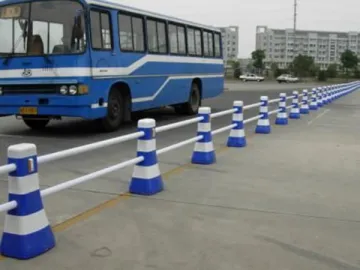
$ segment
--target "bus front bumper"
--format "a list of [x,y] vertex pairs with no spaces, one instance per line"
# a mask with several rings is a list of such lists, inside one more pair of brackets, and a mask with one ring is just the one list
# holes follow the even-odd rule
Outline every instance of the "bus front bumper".
[[104,117],[106,115],[107,107],[107,103],[89,102],[88,97],[80,96],[69,97],[57,96],[29,96],[14,95],[12,96],[0,96],[0,115],[9,115],[30,116],[34,117],[39,116],[45,116],[57,118],[60,117],[80,117],[86,119],[95,119]]

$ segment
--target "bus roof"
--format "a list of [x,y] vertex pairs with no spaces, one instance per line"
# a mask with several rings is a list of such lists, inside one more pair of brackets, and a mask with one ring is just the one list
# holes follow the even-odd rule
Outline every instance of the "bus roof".
[[218,28],[211,26],[204,25],[184,20],[183,20],[169,16],[164,15],[157,13],[152,12],[124,5],[113,2],[102,0],[84,0],[86,3],[105,7],[112,8],[135,13],[143,15],[157,18],[175,22],[192,26],[206,29],[218,32],[221,32]]

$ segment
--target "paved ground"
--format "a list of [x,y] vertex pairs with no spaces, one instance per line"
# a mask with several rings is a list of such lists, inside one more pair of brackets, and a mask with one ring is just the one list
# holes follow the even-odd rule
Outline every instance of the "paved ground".
[[[7,259],[0,262],[0,269],[15,270],[25,267],[42,270],[83,269],[217,269],[360,269],[358,240],[360,236],[360,222],[358,169],[360,149],[357,136],[358,127],[354,125],[360,117],[360,93],[353,93],[316,113],[294,122],[288,127],[274,127],[272,135],[253,135],[253,125],[247,130],[249,146],[242,150],[227,149],[223,145],[228,134],[219,135],[215,139],[215,144],[218,149],[218,164],[209,167],[187,166],[192,149],[192,145],[160,157],[160,164],[166,184],[166,191],[154,197],[148,198],[117,196],[126,190],[132,169],[127,169],[46,199],[45,203],[47,212],[56,233],[58,246],[52,251],[34,260],[22,262]],[[40,168],[41,182],[45,185],[52,185],[128,158],[134,155],[135,144],[131,143],[66,160]],[[45,153],[109,136],[85,131],[74,131],[76,124],[57,124],[45,134],[34,134],[21,128],[20,123],[8,125],[5,134],[16,134],[38,143],[41,151]],[[261,93],[257,91],[232,91],[209,103],[219,110],[228,109],[233,99],[242,99],[248,102],[255,101]],[[158,136],[159,147],[195,135],[195,126]],[[0,184],[0,201],[5,201],[7,185],[5,179]],[[4,148],[7,144],[25,140],[24,138],[2,137]],[[157,116],[164,123],[175,120],[173,115]],[[228,117],[217,121],[214,126],[225,125],[230,121]],[[66,129],[61,139],[56,139],[56,133]],[[132,130],[135,126],[130,126],[118,134]],[[0,215],[0,230],[4,220]],[[255,115],[256,110],[246,116]]]

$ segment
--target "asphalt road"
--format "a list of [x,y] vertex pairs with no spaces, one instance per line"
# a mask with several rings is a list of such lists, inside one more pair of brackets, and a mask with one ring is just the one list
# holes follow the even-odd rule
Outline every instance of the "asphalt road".
[[[61,150],[130,133],[136,131],[136,118],[132,123],[124,125],[120,130],[112,133],[100,133],[93,121],[85,121],[81,119],[66,119],[59,121],[54,120],[44,131],[34,131],[27,128],[21,120],[16,120],[13,116],[0,118],[0,164],[7,163],[6,150],[9,145],[25,142],[34,143],[37,145],[39,154],[45,154]],[[204,101],[203,106],[210,106],[214,112],[230,109],[234,100],[242,100],[246,104],[250,104],[258,101],[261,95],[269,95],[269,98],[276,98],[280,92],[288,92],[313,87],[310,85],[298,84],[294,84],[258,83],[227,83],[225,87],[228,89],[222,96]],[[163,146],[170,145],[182,139],[193,137],[196,131],[195,125],[185,127],[166,132],[158,135],[158,145]],[[146,117],[155,118],[158,126],[186,119],[187,117],[177,115],[170,109],[164,109],[159,111],[142,113],[135,115],[138,119]],[[135,149],[135,142],[126,142],[128,143],[112,147],[106,150],[107,153],[112,152],[117,153],[121,148],[121,152],[125,155],[130,154],[132,157]],[[213,120],[213,128],[221,127],[230,123],[230,115]],[[258,113],[257,108],[248,112],[247,117],[254,116]],[[67,160],[62,160],[61,162],[67,163]]]

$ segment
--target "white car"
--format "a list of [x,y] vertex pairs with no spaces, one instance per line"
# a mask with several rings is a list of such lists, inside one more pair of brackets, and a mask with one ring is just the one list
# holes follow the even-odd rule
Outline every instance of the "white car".
[[264,81],[265,78],[254,74],[248,73],[247,74],[241,75],[239,78],[245,82],[248,81],[255,81],[259,82]]
[[293,75],[286,74],[284,74],[280,76],[277,79],[278,83],[284,83],[282,82],[289,83],[294,83],[299,82],[299,78],[295,77],[291,76]]

